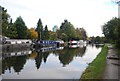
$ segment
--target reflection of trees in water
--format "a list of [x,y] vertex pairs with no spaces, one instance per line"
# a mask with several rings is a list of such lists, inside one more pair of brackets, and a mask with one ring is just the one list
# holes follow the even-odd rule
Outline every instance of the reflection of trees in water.
[[64,67],[67,63],[68,64],[73,60],[74,54],[74,49],[68,50],[68,48],[65,48],[59,55],[59,59],[60,61],[63,65]]
[[43,52],[43,58],[45,64],[47,60],[47,56],[48,57],[50,53],[49,52],[45,52],[44,54]]
[[26,62],[26,57],[24,56],[18,56],[20,57],[16,57],[16,60],[14,64],[13,63],[13,67],[15,71],[16,72],[20,72],[23,68],[23,67]]
[[80,56],[81,57],[85,54],[86,48],[87,47],[82,47],[84,48],[76,48],[75,50],[75,54],[73,55],[77,56]]
[[32,52],[29,56],[28,54],[29,59],[33,59],[37,57],[38,53],[36,51],[32,51]]
[[82,47],[84,48],[65,48],[61,51],[59,51],[59,50],[54,52],[55,55],[59,55],[59,59],[60,61],[63,65],[64,67],[67,63],[68,64],[73,60],[74,56],[78,56],[82,57],[85,53],[86,47]]
[[53,51],[53,54],[57,56],[59,56],[59,55],[65,48],[62,50],[57,50]]
[[16,56],[8,57],[2,60],[2,72],[3,74],[6,72],[4,71],[9,69],[10,73],[11,71],[11,67],[13,67],[14,71],[19,73],[22,69],[23,69],[24,65],[25,64],[27,59],[35,59],[36,68],[39,69],[42,63],[42,59],[43,60],[45,64],[47,61],[47,57],[48,59],[49,54],[53,53],[54,55],[59,56],[59,59],[60,61],[63,65],[64,66],[68,64],[72,61],[74,57],[78,56],[82,57],[85,53],[86,47],[80,48],[68,48],[66,47],[62,50],[50,51],[42,53],[43,52],[38,52],[34,51],[33,50],[31,54],[26,56],[27,55],[21,56]]
[[8,57],[2,60],[2,72],[4,75],[5,71],[5,70],[9,70],[10,73],[11,71],[11,67],[13,67],[14,71],[18,73],[23,69],[25,62],[26,64],[27,57],[31,59],[35,59],[36,68],[39,69],[41,65],[42,61],[42,58],[46,64],[47,58],[48,57],[50,53],[48,52],[43,53],[34,51],[32,51],[32,53],[30,55],[26,56],[27,55],[23,56],[16,56]]
[[11,67],[13,67],[14,71],[19,73],[23,68],[25,63],[26,63],[26,56],[12,56],[14,57],[9,57],[4,59],[2,62],[2,72],[4,75],[5,70],[9,69],[10,73],[11,71]]
[[38,53],[36,58],[35,56],[35,63],[36,61],[35,65],[36,63],[36,68],[39,69],[42,63],[42,59],[43,59],[45,64],[47,60],[48,55],[49,57],[50,52],[46,52],[42,53],[43,52],[37,52]]
[[35,62],[37,69],[39,69],[42,62],[42,53],[40,52],[39,51],[37,57],[35,57],[35,61],[36,63]]

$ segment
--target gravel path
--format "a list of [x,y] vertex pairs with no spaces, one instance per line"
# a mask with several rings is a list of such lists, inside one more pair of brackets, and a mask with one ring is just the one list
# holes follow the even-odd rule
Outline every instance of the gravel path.
[[117,55],[115,49],[112,49],[114,48],[110,45],[108,45],[108,54],[106,58],[107,58],[106,63],[105,71],[104,75],[104,79],[116,79],[120,81],[120,65],[119,62],[120,64],[119,60],[120,60]]

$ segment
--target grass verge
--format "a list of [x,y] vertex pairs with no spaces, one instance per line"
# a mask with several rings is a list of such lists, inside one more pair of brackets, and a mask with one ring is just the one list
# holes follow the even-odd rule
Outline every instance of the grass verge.
[[116,44],[112,44],[112,45],[116,50],[119,57],[120,55],[120,48],[118,48],[117,49]]
[[106,58],[108,50],[107,45],[108,44],[105,44],[101,51],[97,56],[92,63],[91,62],[87,68],[86,68],[85,73],[84,71],[80,79],[102,79],[105,68],[106,62]]
[[120,49],[118,49],[117,52],[120,57]]

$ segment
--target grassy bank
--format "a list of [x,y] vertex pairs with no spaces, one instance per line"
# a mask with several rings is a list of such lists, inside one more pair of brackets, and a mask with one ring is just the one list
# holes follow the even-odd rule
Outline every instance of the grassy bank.
[[120,57],[120,49],[117,49],[117,53]]
[[95,60],[91,63],[89,65],[85,71],[82,75],[80,79],[102,79],[105,67],[106,63],[106,57],[108,49],[106,44],[105,46],[104,44],[104,46],[101,51],[96,58],[97,59],[93,59]]
[[120,55],[120,48],[118,48],[117,49],[116,44],[112,44],[112,45],[116,50],[119,57]]

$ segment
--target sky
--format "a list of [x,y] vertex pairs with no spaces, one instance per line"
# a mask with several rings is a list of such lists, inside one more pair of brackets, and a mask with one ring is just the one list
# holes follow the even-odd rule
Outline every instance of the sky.
[[52,29],[56,24],[59,28],[61,24],[66,19],[73,24],[75,28],[81,28],[83,27],[86,31],[89,37],[90,36],[103,36],[101,27],[108,21],[114,17],[118,17],[118,5],[112,2],[114,0],[0,0],[0,5],[5,8],[13,20],[13,22],[15,21],[17,17],[21,16],[23,19],[27,27],[30,28],[35,27],[36,29],[37,23],[39,18],[41,18],[44,28],[46,24],[47,25],[49,30],[53,30]]

